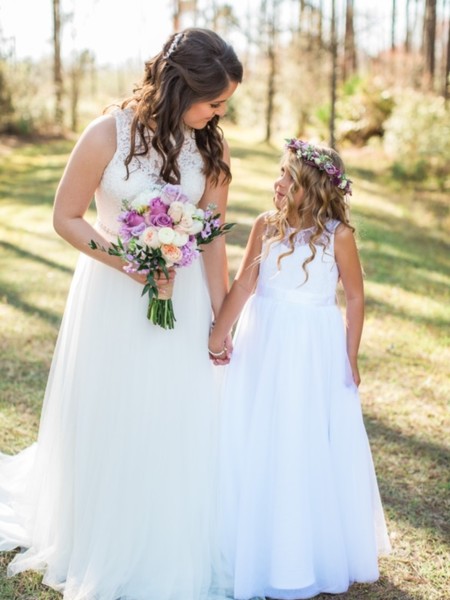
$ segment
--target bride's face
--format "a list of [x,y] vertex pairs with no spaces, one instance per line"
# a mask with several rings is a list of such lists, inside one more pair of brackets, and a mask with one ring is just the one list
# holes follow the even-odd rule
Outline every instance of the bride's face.
[[230,82],[230,83],[226,90],[216,98],[211,100],[193,103],[183,116],[183,120],[185,125],[194,129],[203,129],[211,119],[217,116],[222,117],[226,114],[227,102],[237,88],[238,82]]

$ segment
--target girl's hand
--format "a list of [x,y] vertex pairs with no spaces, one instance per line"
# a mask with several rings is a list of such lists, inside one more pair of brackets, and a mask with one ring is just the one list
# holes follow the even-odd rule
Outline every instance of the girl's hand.
[[214,334],[211,334],[208,345],[209,358],[212,360],[213,364],[220,366],[228,364],[230,360],[231,351],[232,347],[230,335],[222,342],[216,340]]

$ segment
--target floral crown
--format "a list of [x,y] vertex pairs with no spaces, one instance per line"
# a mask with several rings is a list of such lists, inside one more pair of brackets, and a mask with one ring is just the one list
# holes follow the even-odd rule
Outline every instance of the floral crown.
[[322,171],[326,172],[332,184],[339,188],[346,194],[351,195],[351,180],[347,178],[346,174],[333,164],[332,158],[328,154],[321,152],[313,145],[299,139],[293,138],[286,138],[285,148],[294,151],[297,157],[305,163]]

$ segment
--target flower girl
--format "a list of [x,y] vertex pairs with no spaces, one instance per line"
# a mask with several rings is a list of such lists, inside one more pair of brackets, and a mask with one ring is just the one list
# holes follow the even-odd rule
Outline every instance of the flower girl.
[[[305,599],[320,593],[343,593],[354,582],[373,582],[379,577],[377,555],[389,551],[389,542],[368,440],[362,417],[358,389],[360,381],[357,358],[364,317],[364,297],[362,272],[345,197],[351,193],[351,182],[345,174],[343,162],[335,151],[293,138],[287,142],[279,176],[274,185],[275,210],[259,216],[254,224],[241,266],[212,331],[209,344],[210,356],[216,360],[226,355],[225,338],[243,308],[235,336],[235,349],[225,376],[221,413],[219,496],[219,530],[223,564],[228,580],[228,593],[241,600],[259,596],[281,599]],[[346,298],[346,328],[336,301],[336,286],[340,278]]]

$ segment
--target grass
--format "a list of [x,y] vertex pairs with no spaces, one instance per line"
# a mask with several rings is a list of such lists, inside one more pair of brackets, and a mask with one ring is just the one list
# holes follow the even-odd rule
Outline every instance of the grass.
[[[393,547],[392,555],[380,560],[381,578],[372,585],[355,585],[339,598],[350,600],[443,600],[450,597],[449,524],[450,505],[448,404],[450,389],[449,369],[450,359],[450,261],[448,196],[432,188],[418,191],[390,180],[389,166],[377,149],[344,150],[347,168],[356,185],[351,204],[366,276],[367,317],[361,351],[361,397]],[[14,453],[35,440],[43,392],[67,292],[77,253],[53,233],[51,222],[52,197],[72,143],[55,141],[10,148],[1,147],[0,190],[2,218],[0,224],[0,358],[0,449]],[[272,182],[277,173],[279,150],[263,144],[230,128],[226,130],[232,150],[234,178],[231,189],[228,219],[240,223],[227,237],[231,270],[235,271],[255,215],[271,206]],[[6,566],[14,553],[0,554],[0,599],[5,600],[48,600],[61,597],[41,584],[38,574],[26,573],[11,579],[5,577]]]

